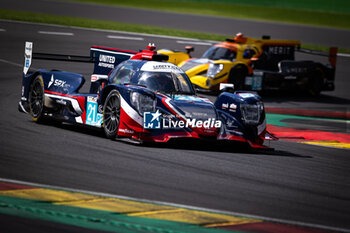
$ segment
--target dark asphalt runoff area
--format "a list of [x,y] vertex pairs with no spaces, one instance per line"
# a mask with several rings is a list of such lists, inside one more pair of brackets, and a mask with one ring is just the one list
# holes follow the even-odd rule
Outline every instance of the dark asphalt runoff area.
[[[168,47],[180,49],[184,46],[176,39],[122,34],[113,32],[99,31],[23,23],[0,21],[0,106],[2,110],[0,117],[0,177],[38,183],[127,196],[132,197],[201,207],[303,223],[314,224],[335,228],[350,230],[350,206],[349,167],[350,161],[349,150],[328,148],[282,141],[270,143],[276,151],[260,153],[250,152],[237,147],[223,148],[212,145],[197,145],[139,146],[117,141],[106,140],[101,132],[64,124],[60,126],[42,125],[32,122],[30,116],[18,112],[17,105],[20,98],[24,44],[26,40],[34,42],[34,51],[67,54],[88,55],[91,44],[123,49],[136,50],[144,48],[149,41],[156,43],[159,48]],[[335,92],[323,94],[320,99],[309,99],[306,104],[322,107],[347,108],[350,98],[343,86],[349,87],[348,70],[349,58],[340,58]],[[83,73],[87,81],[83,90],[88,90],[89,78],[93,68],[90,64],[44,61],[33,61],[32,68],[53,68]],[[266,101],[266,106],[286,106],[285,99],[276,97],[273,101]],[[304,103],[299,100],[287,102],[287,105],[303,107]],[[195,56],[199,56],[209,46],[197,46]],[[126,39],[109,39],[109,35],[130,38]],[[65,35],[51,34],[63,31]],[[131,40],[133,36],[144,40]]]
[[246,35],[259,38],[263,35],[271,35],[271,38],[300,40],[302,43],[329,46],[335,46],[345,48],[350,48],[350,30],[336,29],[311,26],[303,26],[283,23],[267,22],[210,16],[163,12],[150,10],[137,9],[122,7],[113,7],[107,6],[50,0],[0,0],[0,8],[35,12],[49,14],[87,18],[112,21],[145,25],[157,26],[167,28],[172,28],[191,31],[229,35],[234,35],[240,31]]

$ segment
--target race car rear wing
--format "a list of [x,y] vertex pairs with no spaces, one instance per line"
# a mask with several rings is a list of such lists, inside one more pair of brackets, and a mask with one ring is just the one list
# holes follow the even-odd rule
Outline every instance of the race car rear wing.
[[298,47],[296,51],[298,52],[315,55],[328,57],[328,59],[332,68],[335,68],[336,66],[337,55],[338,49],[337,47],[330,47],[328,54],[327,52],[326,52],[314,50],[299,48]]
[[25,59],[23,72],[25,76],[26,75],[32,63],[32,59],[45,60],[63,61],[74,62],[79,62],[94,63],[94,69],[93,74],[100,75],[108,75],[111,70],[117,65],[123,61],[130,59],[130,57],[134,56],[138,52],[110,48],[97,46],[92,46],[90,49],[90,56],[71,55],[61,54],[39,53],[33,53],[33,42],[25,42]]
[[120,63],[131,58],[133,56],[137,54],[139,52],[125,50],[109,48],[97,46],[92,46],[90,49],[90,57],[92,57],[94,61],[94,72],[92,73],[99,75],[108,75],[112,69]]

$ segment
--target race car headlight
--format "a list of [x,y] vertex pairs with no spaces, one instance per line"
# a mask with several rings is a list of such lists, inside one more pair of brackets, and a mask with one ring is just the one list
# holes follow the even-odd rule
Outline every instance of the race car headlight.
[[141,116],[145,112],[150,112],[155,111],[156,101],[150,96],[146,95],[136,92],[131,92],[130,97],[130,101],[131,103]]
[[262,103],[263,102],[258,102],[254,104],[241,104],[240,107],[243,122],[248,125],[256,125],[260,122],[260,118],[263,112],[264,107]]
[[264,110],[264,106],[263,102],[259,101],[258,103],[257,101],[257,105],[258,105],[260,110],[260,114],[262,114]]
[[212,78],[213,78],[219,73],[223,70],[223,64],[211,63],[210,62],[209,67],[207,73],[207,77]]

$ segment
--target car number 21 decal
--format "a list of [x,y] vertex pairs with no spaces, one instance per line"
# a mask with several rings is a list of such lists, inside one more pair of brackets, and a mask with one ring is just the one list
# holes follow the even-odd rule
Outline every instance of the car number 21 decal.
[[102,123],[102,114],[100,113],[98,113],[98,107],[96,99],[92,97],[88,97],[87,107],[86,118],[86,124],[89,125],[100,127],[101,127]]

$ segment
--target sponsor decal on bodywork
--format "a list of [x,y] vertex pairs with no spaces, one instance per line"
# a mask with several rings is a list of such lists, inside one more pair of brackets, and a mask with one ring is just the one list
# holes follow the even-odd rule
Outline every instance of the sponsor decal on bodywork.
[[102,75],[94,74],[92,75],[91,76],[91,82],[95,82],[101,80],[107,80],[108,79],[108,75]]
[[203,128],[207,129],[214,128],[220,128],[222,124],[223,123],[219,120],[214,119],[216,118],[209,118],[205,120],[197,120],[196,118],[188,119],[189,118],[183,119],[179,119],[172,115],[169,115],[161,114],[158,109],[156,112],[145,112],[144,115],[144,121],[143,125],[145,129],[168,129],[173,128],[171,129],[182,128]]
[[98,110],[97,97],[94,97],[88,96],[87,101],[87,106],[86,119],[85,123],[88,125],[96,126],[97,127],[101,127],[103,118],[101,113],[98,112]]
[[100,61],[98,65],[98,66],[103,67],[109,68],[113,69],[114,67],[115,60],[116,60],[114,56],[104,55],[105,54],[100,54],[99,57],[99,61]]
[[24,74],[28,74],[27,73],[31,65],[32,55],[33,47],[33,43],[31,42],[26,42],[25,45],[25,60],[23,72]]
[[236,112],[237,106],[237,105],[233,103],[231,104],[227,103],[223,103],[222,105],[222,109],[224,110],[229,109],[229,111],[234,112]]
[[56,88],[61,89],[60,92],[67,93],[69,93],[69,88],[71,88],[71,85],[67,83],[67,81],[60,79],[55,78],[54,75],[55,74],[52,74],[49,83],[48,81],[47,89],[53,90],[55,91],[58,89]]
[[147,62],[142,66],[141,71],[161,72],[169,72],[180,73],[184,73],[184,71],[180,68],[175,65],[170,63],[166,64],[159,62]]

